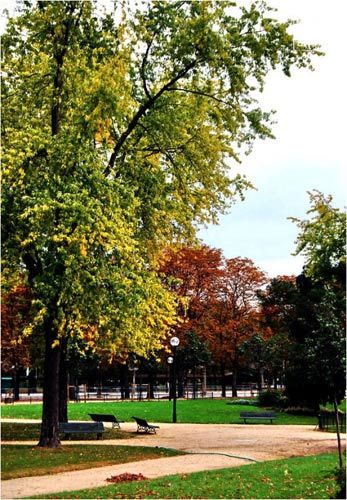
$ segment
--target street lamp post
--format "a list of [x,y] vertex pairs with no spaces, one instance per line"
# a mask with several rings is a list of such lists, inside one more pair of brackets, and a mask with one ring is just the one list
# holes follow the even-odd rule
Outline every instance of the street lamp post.
[[100,371],[100,362],[98,362],[97,367],[97,381],[98,385],[97,390],[97,396],[98,398],[101,397],[102,393],[101,374]]
[[172,419],[173,423],[177,423],[176,402],[177,398],[176,391],[176,349],[180,342],[179,338],[177,337],[172,337],[170,340],[170,345],[172,346],[173,356],[169,358],[168,357],[168,362],[172,364],[172,385],[173,407],[173,417]]
[[129,367],[129,370],[133,372],[132,383],[132,390],[131,392],[132,396],[132,400],[136,399],[135,398],[136,386],[136,372],[138,369],[138,367],[134,366],[133,367]]
[[173,371],[171,366],[173,363],[174,359],[171,355],[167,358],[167,362],[170,366],[169,375],[169,400],[170,402],[173,396]]

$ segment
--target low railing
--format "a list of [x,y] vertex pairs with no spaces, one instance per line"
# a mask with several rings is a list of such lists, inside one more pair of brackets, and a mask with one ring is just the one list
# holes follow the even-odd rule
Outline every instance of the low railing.
[[[318,416],[318,426],[320,430],[332,431],[336,431],[336,419],[334,411],[329,412],[323,411]],[[346,413],[339,411],[338,414],[340,432],[345,433],[346,431]]]
[[[129,400],[144,401],[149,399],[150,389],[148,384],[142,384],[134,387],[130,386],[127,392],[119,386],[104,386],[100,387],[92,386],[87,387],[83,385],[77,387],[73,386],[69,386],[69,400],[76,402],[101,401],[114,401]],[[193,384],[190,383],[184,387],[183,397],[187,399],[219,398],[222,397],[222,390],[220,386],[216,385],[208,385],[205,391],[200,384],[196,384],[195,389]],[[19,396],[19,402],[25,402],[32,403],[42,401],[42,389],[33,389],[21,388]],[[154,386],[151,399],[158,400],[170,399],[170,391],[167,385],[163,384]],[[257,397],[258,391],[254,386],[248,385],[237,386],[238,397]],[[6,403],[13,403],[13,397],[12,390],[1,393],[1,402]],[[231,387],[227,386],[226,391],[226,398],[232,398],[232,391]]]

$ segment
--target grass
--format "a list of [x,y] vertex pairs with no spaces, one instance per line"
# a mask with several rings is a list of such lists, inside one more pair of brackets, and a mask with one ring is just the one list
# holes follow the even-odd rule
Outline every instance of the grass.
[[[111,413],[116,415],[118,419],[126,421],[133,421],[131,417],[135,415],[146,419],[152,422],[172,422],[172,402],[166,401],[145,401],[137,402],[125,401],[123,402],[104,402],[70,403],[68,408],[69,420],[90,420],[89,413]],[[238,418],[241,411],[260,411],[260,407],[256,405],[227,405],[227,399],[200,399],[198,400],[177,400],[177,422],[183,423],[238,424],[243,422]],[[5,405],[1,407],[3,418],[41,419],[42,404],[23,404],[17,403],[13,405]],[[292,415],[277,411],[277,418],[273,425],[294,424],[316,425],[317,421],[316,416]]]
[[314,498],[319,499],[332,498],[336,490],[336,484],[334,478],[334,469],[337,464],[336,455],[329,454],[299,457],[254,464],[233,468],[189,474],[184,474],[137,482],[119,483],[99,488],[80,490],[72,492],[55,493],[51,495],[40,496],[32,498],[69,498],[96,498],[100,499],[113,498],[169,498],[173,499],[194,498],[206,499],[227,498],[232,499],[238,498],[275,499]]
[[[1,427],[1,441],[25,441],[38,440],[40,435],[40,429],[41,425],[38,423],[10,423],[2,422]],[[134,437],[133,435],[118,429],[104,428],[107,430],[103,434],[103,439],[128,439]],[[84,434],[82,435],[74,434],[71,436],[71,440],[77,440],[81,436],[83,440],[93,440],[97,439],[96,434]]]
[[3,445],[1,454],[2,474],[2,480],[7,479],[37,475],[41,475],[52,474],[60,472],[91,468],[150,459],[183,454],[182,452],[178,452],[161,448],[155,448],[135,446],[85,445],[71,445],[56,449],[50,449],[42,448],[25,445]]

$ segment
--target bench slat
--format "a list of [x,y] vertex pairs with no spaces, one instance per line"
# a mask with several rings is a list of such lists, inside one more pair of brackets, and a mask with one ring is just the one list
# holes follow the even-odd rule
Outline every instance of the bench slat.
[[244,420],[245,424],[247,419],[255,419],[262,420],[266,419],[270,420],[271,424],[276,418],[276,414],[273,412],[241,412],[240,414],[240,418]]
[[89,434],[96,433],[98,439],[102,437],[102,433],[106,431],[102,422],[83,423],[75,422],[64,422],[59,424],[59,431],[67,435],[72,434]]
[[136,417],[133,416],[132,418],[136,421],[137,425],[137,431],[138,433],[141,429],[142,430],[149,433],[156,433],[156,429],[160,427],[150,424],[144,419],[143,419]]
[[123,423],[124,421],[119,420],[114,416],[116,415],[108,414],[89,414],[90,417],[96,422],[111,422],[112,424],[112,428],[116,427],[120,429],[120,423]]

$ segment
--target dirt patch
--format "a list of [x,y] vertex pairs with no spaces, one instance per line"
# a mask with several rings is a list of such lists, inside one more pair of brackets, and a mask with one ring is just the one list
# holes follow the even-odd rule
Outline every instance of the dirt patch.
[[[187,452],[210,453],[219,453],[258,460],[267,460],[327,452],[336,450],[336,438],[334,434],[318,431],[314,426],[300,425],[243,424],[239,425],[221,424],[161,424],[157,434],[135,434],[135,438],[125,441],[128,446],[145,446],[171,448]],[[126,423],[121,426],[134,437],[134,424]],[[125,444],[124,440],[120,441],[115,440],[109,441],[103,439],[102,444]]]

